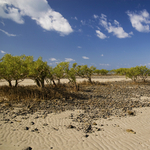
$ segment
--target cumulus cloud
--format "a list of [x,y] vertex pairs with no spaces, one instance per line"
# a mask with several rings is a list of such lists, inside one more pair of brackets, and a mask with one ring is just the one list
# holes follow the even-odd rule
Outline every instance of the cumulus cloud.
[[68,21],[58,12],[54,11],[48,4],[47,0],[1,0],[0,5],[0,17],[7,19],[10,19],[16,22],[16,23],[23,24],[24,22],[23,16],[28,16],[33,20],[35,20],[38,25],[39,25],[44,29],[49,31],[53,30],[59,32],[61,36],[70,34],[73,30],[70,25]]
[[53,61],[57,61],[57,59],[55,58],[51,58],[48,60]]
[[74,59],[70,58],[65,58],[65,61],[67,62],[76,61]]
[[2,54],[7,53],[5,51],[1,50],[1,52]]
[[89,59],[89,57],[84,56],[81,58],[85,59]]
[[150,17],[149,13],[145,10],[139,12],[135,12],[127,11],[127,15],[128,15],[133,28],[135,28],[137,31],[142,32],[150,32],[150,26],[149,28],[150,21]]
[[101,14],[100,22],[100,26],[101,24],[108,32],[109,33],[114,33],[112,34],[119,38],[124,38],[131,37],[130,34],[131,33],[126,33],[123,28],[122,28],[117,20],[114,20],[114,25],[113,25],[109,22],[107,20],[107,16],[103,14]]
[[110,64],[100,64],[98,65],[105,66],[110,66]]
[[79,46],[77,47],[80,49],[83,47]]
[[103,57],[105,55],[102,54],[101,56]]
[[98,37],[101,39],[103,39],[107,38],[107,36],[98,30],[96,30],[97,36]]
[[1,29],[0,30],[1,31],[7,35],[7,36],[11,37],[12,36],[17,36],[15,34],[11,34]]

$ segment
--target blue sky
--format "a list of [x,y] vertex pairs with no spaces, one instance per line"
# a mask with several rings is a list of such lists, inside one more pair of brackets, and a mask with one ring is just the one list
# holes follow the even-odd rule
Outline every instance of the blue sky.
[[58,63],[64,61],[69,61],[71,65],[76,61],[79,65],[83,65],[87,64],[89,66],[93,65],[99,69],[114,69],[124,67],[128,68],[140,65],[145,65],[150,68],[150,0],[0,0],[0,57],[3,57],[7,53],[14,55],[22,55],[22,54],[34,56],[35,61],[40,55],[44,61],[47,61],[49,65],[54,66]]

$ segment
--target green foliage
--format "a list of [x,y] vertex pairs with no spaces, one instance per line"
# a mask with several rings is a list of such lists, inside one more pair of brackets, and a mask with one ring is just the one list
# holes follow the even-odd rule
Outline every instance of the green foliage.
[[109,71],[111,74],[116,74],[115,70],[117,69],[113,69]]
[[97,69],[93,72],[95,73],[99,75],[100,75],[101,71],[98,69]]
[[122,75],[126,75],[126,73],[128,70],[128,68],[121,68],[117,69],[114,69],[110,71],[113,72],[116,74]]
[[47,62],[43,62],[42,59],[42,57],[40,57],[35,61],[34,61],[29,64],[28,65],[29,72],[28,76],[36,82],[37,86],[43,88],[44,86],[44,81],[49,74],[49,65],[48,67]]
[[106,75],[109,71],[105,69],[101,69],[100,71],[101,75]]
[[102,70],[97,69],[93,72],[96,73],[99,75],[106,75],[109,71],[105,69],[100,69]]
[[93,82],[91,80],[91,76],[92,76],[96,69],[96,67],[92,66],[90,68],[86,65],[81,65],[83,66],[78,65],[80,66],[77,66],[77,73],[80,77],[84,78],[88,78],[89,82]]
[[132,67],[128,69],[126,73],[126,77],[129,78],[131,78],[135,83],[137,80],[137,78],[140,74],[139,69],[136,67]]
[[130,78],[135,82],[136,82],[138,78],[143,80],[145,83],[145,81],[147,77],[150,73],[150,69],[149,69],[145,66],[135,66],[137,67],[133,67],[129,68],[127,72],[126,73],[126,77]]
[[[48,74],[46,80],[47,83],[52,83],[51,82],[51,80],[56,87],[56,84],[54,80],[55,79],[54,75],[53,71],[54,73],[53,68],[54,67],[49,66],[49,69]],[[49,81],[50,79],[50,82]]]
[[145,81],[148,76],[149,74],[150,76],[150,69],[149,69],[145,66],[138,66],[136,67],[139,73],[139,78],[143,80],[145,83]]
[[58,64],[57,65],[53,70],[53,74],[56,80],[57,79],[58,80],[58,84],[60,84],[60,79],[65,77],[67,72],[68,72],[69,68],[69,62],[62,62]]
[[67,76],[70,82],[75,84],[76,86],[76,82],[77,68],[77,63],[75,63],[72,65],[72,69],[71,67],[67,72]]
[[5,55],[0,61],[0,74],[1,78],[2,78],[9,82],[9,86],[12,86],[11,81],[14,80],[16,81],[15,86],[19,85],[18,84],[18,81],[21,80],[25,79],[26,78],[28,74],[28,70],[27,66],[29,62],[33,60],[33,57],[31,56],[27,56],[23,55],[19,56],[13,56],[10,54],[5,54]]
[[[77,88],[76,77],[77,75],[83,78],[87,78],[91,83],[91,76],[95,73],[103,75],[106,75],[108,72],[108,70],[102,69],[100,70],[93,66],[89,67],[86,65],[78,65],[75,62],[69,70],[69,62],[62,62],[58,64],[55,68],[53,68],[47,65],[47,62],[43,62],[42,57],[40,57],[35,61],[33,61],[33,56],[27,56],[23,55],[19,56],[13,56],[10,54],[5,54],[0,60],[0,79],[5,79],[9,84],[9,86],[12,86],[12,80],[15,80],[15,86],[17,86],[19,82],[28,77],[34,80],[39,87],[43,88],[44,86],[44,81],[49,79],[54,82],[52,83],[56,86],[54,79],[58,80],[58,84],[60,83],[60,79],[67,77],[71,83],[72,83],[76,86],[76,90]],[[135,66],[137,67],[113,69],[109,72],[113,72],[122,75],[126,75],[127,78],[131,78],[132,80],[136,82],[138,78],[145,82],[146,79],[149,74],[150,76],[150,69],[149,69],[145,66]]]

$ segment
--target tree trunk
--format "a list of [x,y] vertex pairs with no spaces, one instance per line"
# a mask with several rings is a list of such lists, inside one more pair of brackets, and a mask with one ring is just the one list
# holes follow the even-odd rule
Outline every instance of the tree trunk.
[[91,77],[88,77],[90,83],[92,83]]
[[52,80],[54,85],[55,85],[56,88],[56,84],[54,80]]
[[35,81],[38,87],[41,87],[40,83],[38,79],[35,79]]
[[12,86],[11,80],[7,80],[9,83],[9,87],[13,87]]
[[18,85],[18,80],[16,80],[15,87],[19,86]]
[[44,79],[42,79],[41,82],[41,88],[44,88]]

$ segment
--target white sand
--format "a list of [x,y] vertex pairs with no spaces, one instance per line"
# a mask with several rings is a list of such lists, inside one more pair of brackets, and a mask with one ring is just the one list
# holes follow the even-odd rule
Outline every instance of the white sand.
[[[97,77],[99,78],[92,78],[92,81],[106,82],[121,81],[131,81],[131,79],[126,79],[126,77],[122,76],[117,77],[113,76],[111,77],[101,78]],[[23,86],[30,85],[36,85],[36,84],[33,80],[29,79],[26,79],[24,80],[18,84],[21,85],[25,85]],[[0,80],[0,86],[3,85],[9,85],[7,84],[9,83],[4,80]],[[88,81],[86,78],[77,78],[77,82]],[[60,82],[63,83],[68,83],[69,80],[67,79],[61,79]],[[12,81],[13,86],[15,83],[15,81]],[[46,81],[45,84],[47,84]]]
[[[76,115],[82,112],[78,110],[76,111],[68,111],[58,114],[48,114],[45,119],[40,115],[40,111],[32,115],[28,115],[29,118],[25,119],[21,119],[22,116],[18,116],[18,117],[14,119],[13,123],[4,123],[4,121],[0,121],[0,150],[20,150],[24,148],[29,146],[33,148],[33,150],[47,150],[51,149],[56,150],[150,150],[150,108],[140,108],[134,109],[136,112],[136,116],[129,116],[122,118],[112,117],[108,119],[104,119],[94,120],[98,124],[94,127],[99,127],[104,130],[98,131],[93,132],[95,133],[88,133],[89,137],[85,137],[85,133],[81,131],[77,131],[76,129],[69,129],[66,127],[70,124],[74,124],[76,127],[78,123],[75,124],[69,117],[72,112],[75,116]],[[136,132],[136,134],[130,133],[125,130],[127,129],[131,129]],[[30,132],[37,127],[38,132]],[[29,127],[29,130],[24,130],[25,127]],[[47,126],[43,126],[44,122],[48,124]],[[32,120],[36,124],[31,125]],[[39,118],[35,119],[36,116],[39,116]],[[105,126],[100,126],[103,124]]]

